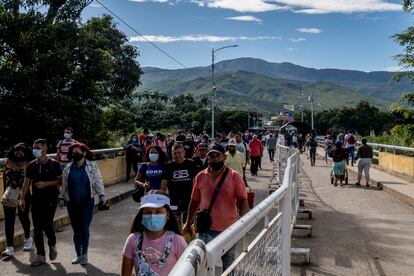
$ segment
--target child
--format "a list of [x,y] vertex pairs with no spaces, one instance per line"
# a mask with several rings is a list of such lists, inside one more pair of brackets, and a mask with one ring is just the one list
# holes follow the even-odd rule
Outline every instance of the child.
[[133,266],[137,275],[168,275],[179,258],[186,248],[187,244],[181,234],[176,220],[171,210],[169,198],[165,192],[158,190],[153,190],[147,195],[141,198],[141,205],[137,214],[132,224],[130,234],[126,241],[123,252],[122,272],[121,276],[132,276]]

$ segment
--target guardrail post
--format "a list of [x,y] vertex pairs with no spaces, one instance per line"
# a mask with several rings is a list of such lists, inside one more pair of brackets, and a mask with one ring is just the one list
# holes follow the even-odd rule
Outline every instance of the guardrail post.
[[[290,276],[291,255],[290,251],[291,243],[292,216],[291,199],[291,183],[288,183],[288,188],[286,193],[280,202],[280,212],[282,213],[281,224],[282,246],[281,250],[282,260],[282,276]],[[283,180],[283,184],[290,181],[289,174],[285,174]],[[289,158],[287,166],[289,167],[292,165]]]

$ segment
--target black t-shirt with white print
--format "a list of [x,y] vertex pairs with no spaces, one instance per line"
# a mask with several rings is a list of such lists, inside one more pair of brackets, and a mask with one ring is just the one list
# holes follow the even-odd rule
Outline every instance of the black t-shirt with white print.
[[163,179],[168,180],[168,190],[172,206],[177,206],[179,211],[187,211],[191,196],[193,186],[193,182],[197,169],[195,162],[193,160],[185,159],[183,163],[180,164],[173,162],[168,163],[163,173]]

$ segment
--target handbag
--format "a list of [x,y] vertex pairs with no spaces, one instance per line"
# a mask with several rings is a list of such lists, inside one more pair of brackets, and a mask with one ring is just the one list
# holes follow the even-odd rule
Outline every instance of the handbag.
[[19,201],[19,197],[21,190],[20,188],[13,188],[10,186],[8,186],[5,191],[1,199],[1,203],[5,206],[7,207],[16,208],[18,205]]
[[141,199],[144,195],[146,191],[145,187],[141,186],[137,187],[132,191],[132,198],[135,202],[140,203]]
[[228,173],[229,169],[227,166],[215,190],[208,209],[204,209],[197,212],[196,217],[196,228],[198,233],[203,233],[207,231],[210,227],[212,223],[210,212],[215,201],[221,189],[223,183]]

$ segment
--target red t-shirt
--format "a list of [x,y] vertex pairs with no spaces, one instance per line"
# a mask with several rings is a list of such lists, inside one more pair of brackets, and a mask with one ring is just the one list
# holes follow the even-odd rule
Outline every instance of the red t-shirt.
[[[223,183],[220,191],[213,205],[210,213],[212,221],[212,224],[210,230],[221,232],[225,230],[236,221],[239,217],[237,206],[236,204],[237,200],[247,199],[247,195],[244,182],[241,176],[234,170],[230,169]],[[222,175],[221,173],[213,182],[213,180],[210,167],[199,173],[196,177],[194,182],[194,186],[191,198],[195,201],[200,202],[199,206],[199,210],[208,209],[215,189]]]
[[255,157],[261,156],[262,150],[263,145],[262,145],[261,141],[257,140],[252,140],[249,142],[250,152],[250,156]]

